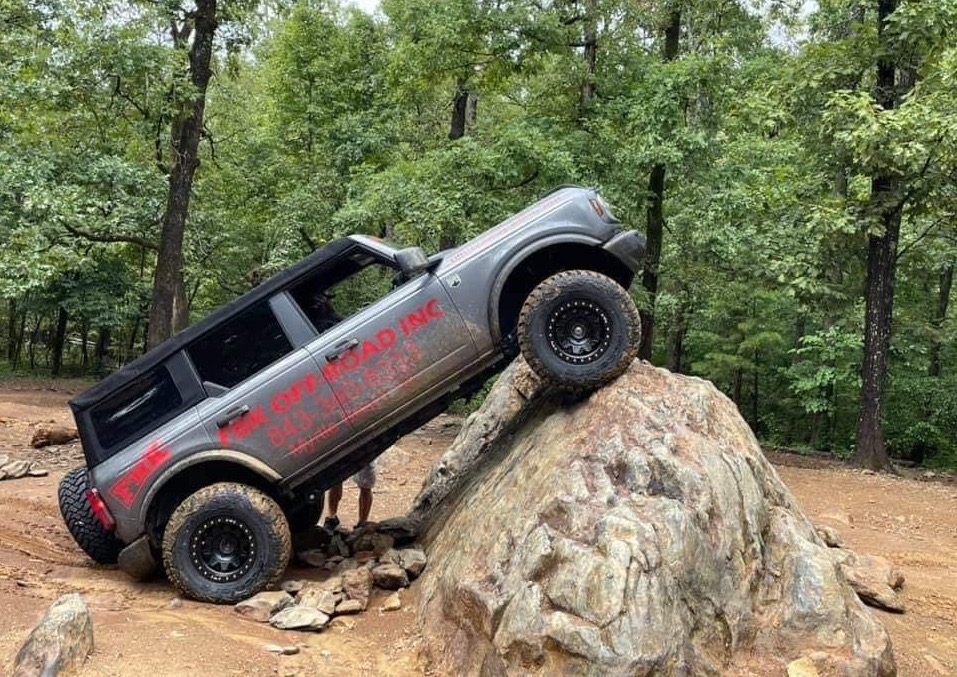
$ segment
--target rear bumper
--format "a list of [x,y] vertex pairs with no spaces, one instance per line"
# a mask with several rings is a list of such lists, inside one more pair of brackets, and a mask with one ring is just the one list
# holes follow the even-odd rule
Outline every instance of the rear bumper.
[[157,569],[157,563],[154,557],[147,536],[143,535],[134,541],[120,552],[118,560],[118,567],[136,580],[145,580],[151,577]]
[[646,239],[644,235],[634,230],[618,233],[601,247],[617,258],[633,273],[637,272],[642,266],[646,248]]

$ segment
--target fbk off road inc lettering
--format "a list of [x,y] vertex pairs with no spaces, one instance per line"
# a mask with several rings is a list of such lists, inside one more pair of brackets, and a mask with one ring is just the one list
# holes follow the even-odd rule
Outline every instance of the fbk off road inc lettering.
[[111,495],[119,501],[128,510],[133,504],[139,491],[153,473],[172,456],[172,451],[158,440],[150,443],[140,459],[112,485],[109,491]]
[[444,312],[439,304],[438,299],[433,298],[420,308],[400,320],[400,326],[403,336],[408,336],[417,329],[427,326],[432,320],[440,318],[444,316]]
[[257,431],[261,427],[269,423],[267,415],[262,406],[257,406],[247,414],[231,422],[226,426],[218,431],[218,437],[221,444],[225,446],[229,444],[230,440],[241,440],[247,438]]

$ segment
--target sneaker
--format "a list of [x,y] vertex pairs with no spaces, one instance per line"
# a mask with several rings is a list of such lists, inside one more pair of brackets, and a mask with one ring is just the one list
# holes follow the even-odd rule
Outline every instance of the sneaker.
[[340,520],[336,517],[332,516],[327,516],[323,523],[323,528],[326,530],[331,532],[338,528],[340,524]]

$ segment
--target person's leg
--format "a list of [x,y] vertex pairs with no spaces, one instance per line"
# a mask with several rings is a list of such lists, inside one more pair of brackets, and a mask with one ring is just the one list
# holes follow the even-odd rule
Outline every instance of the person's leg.
[[359,518],[357,526],[362,526],[367,522],[370,514],[373,502],[373,488],[376,482],[376,471],[374,462],[365,466],[357,473],[353,476],[353,480],[359,488],[359,505],[358,516]]
[[333,529],[339,525],[339,520],[337,515],[338,511],[338,507],[342,497],[343,491],[343,485],[340,483],[328,489],[327,496],[327,509],[328,515],[324,522],[324,526],[329,529]]
[[366,523],[370,514],[373,502],[373,492],[371,488],[360,488],[359,491],[358,507],[359,525],[362,525]]

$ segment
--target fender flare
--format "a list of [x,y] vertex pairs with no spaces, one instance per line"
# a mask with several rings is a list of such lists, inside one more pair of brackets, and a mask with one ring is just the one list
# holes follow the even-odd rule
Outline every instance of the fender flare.
[[163,470],[157,479],[152,484],[142,500],[137,522],[141,532],[145,527],[150,507],[156,497],[168,483],[188,468],[211,461],[223,461],[237,465],[253,472],[272,484],[278,483],[281,479],[281,475],[274,469],[264,462],[248,454],[228,449],[208,449],[190,455],[179,460]]
[[509,257],[508,262],[497,271],[495,280],[490,290],[488,321],[494,345],[498,345],[502,339],[499,318],[500,297],[506,282],[512,273],[527,260],[529,256],[555,245],[578,244],[588,246],[599,247],[603,244],[600,239],[580,233],[572,232],[563,232],[535,241],[519,250],[513,255]]

